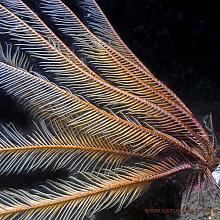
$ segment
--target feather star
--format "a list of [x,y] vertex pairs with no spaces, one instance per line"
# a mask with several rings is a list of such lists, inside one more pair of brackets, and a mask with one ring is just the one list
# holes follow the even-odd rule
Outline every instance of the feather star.
[[33,120],[35,128],[24,134],[13,125],[3,126],[0,133],[0,175],[28,173],[49,168],[53,170],[65,169],[70,172],[68,179],[47,180],[44,184],[40,184],[35,188],[27,189],[8,188],[0,191],[0,219],[37,219],[41,220],[56,219],[82,219],[88,215],[113,206],[117,206],[117,211],[127,206],[146,191],[154,181],[169,178],[178,174],[184,175],[186,182],[185,192],[182,203],[184,208],[194,186],[199,188],[199,196],[204,187],[215,184],[212,174],[212,169],[218,160],[213,142],[203,127],[180,99],[165,85],[157,79],[138,59],[121,40],[97,4],[94,0],[77,0],[77,5],[85,15],[81,21],[72,10],[60,0],[39,0],[34,3],[29,0],[25,3],[20,0],[0,0],[0,35],[1,39],[0,54],[0,89],[15,100]]

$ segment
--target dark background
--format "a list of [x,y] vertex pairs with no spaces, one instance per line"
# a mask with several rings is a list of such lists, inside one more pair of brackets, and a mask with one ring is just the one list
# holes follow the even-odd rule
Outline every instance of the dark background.
[[220,19],[220,11],[216,1],[202,1],[148,0],[99,0],[97,1],[121,37],[129,47],[153,73],[179,96],[182,100],[193,112],[196,116],[200,118],[212,112],[213,116],[214,125],[219,133],[218,125],[220,122],[220,70],[218,62],[220,57],[219,48],[219,41],[220,37],[218,23]]
[[[97,0],[101,7],[118,33],[129,47],[154,74],[178,95],[197,117],[201,121],[204,116],[211,113],[213,114],[213,120],[216,136],[220,138],[220,84],[219,67],[218,62],[220,57],[219,48],[219,31],[218,27],[219,15],[219,9],[216,1],[156,0]],[[176,215],[147,215],[144,211],[145,208],[180,208],[181,196],[180,186],[176,185],[174,181],[168,181],[168,182],[158,183],[153,190],[143,196],[127,208],[118,213],[113,215],[113,210],[107,210],[98,215],[97,219],[103,219],[107,220],[112,218],[120,220],[162,219],[176,219]],[[3,123],[11,121],[24,128],[28,126],[28,120],[26,116],[18,106],[12,100],[0,93],[0,122]],[[44,175],[48,177],[48,173]],[[11,178],[9,182],[13,181]]]

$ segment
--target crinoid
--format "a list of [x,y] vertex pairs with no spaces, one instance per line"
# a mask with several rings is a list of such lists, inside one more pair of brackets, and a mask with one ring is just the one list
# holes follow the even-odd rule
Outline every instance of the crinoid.
[[[151,73],[133,54],[120,39],[94,0],[83,0],[73,1],[69,7],[59,0],[39,0],[35,1],[7,0],[0,0],[0,89],[13,98],[34,121],[32,130],[24,133],[12,125],[3,126],[0,135],[0,174],[17,176],[38,171],[55,170],[67,170],[69,175],[66,179],[49,179],[30,188],[3,188],[0,193],[0,219],[35,219],[39,220],[58,219],[83,219],[86,215],[94,213],[109,207],[116,206],[118,210],[128,205],[147,190],[153,182],[169,178],[177,174],[184,175],[186,188],[183,203],[184,207],[194,187],[198,187],[198,200],[203,188],[215,184],[211,172],[217,161],[215,146],[206,131],[180,99]],[[74,11],[74,3],[84,15],[80,21]]]

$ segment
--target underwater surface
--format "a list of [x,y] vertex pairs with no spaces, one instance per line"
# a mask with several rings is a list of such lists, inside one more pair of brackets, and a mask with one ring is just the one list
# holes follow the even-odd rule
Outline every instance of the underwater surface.
[[[201,122],[206,115],[212,114],[213,123],[216,136],[220,144],[220,73],[219,62],[220,54],[219,41],[220,37],[219,28],[219,12],[216,5],[217,1],[201,1],[147,0],[96,0],[99,4],[115,29],[127,45],[136,55],[155,75],[160,80],[176,93],[179,97],[189,108]],[[166,182],[158,182],[149,193],[145,194],[130,205],[126,209],[122,209],[119,213],[113,215],[114,209],[108,209],[93,216],[93,219],[102,219],[109,220],[113,218],[118,220],[165,219],[178,219],[178,215],[174,214],[152,214],[146,213],[146,209],[151,208],[177,209],[180,208],[181,198],[181,185],[178,180],[173,179]],[[0,89],[0,122],[5,123],[11,121],[27,130],[29,124],[29,119],[15,103],[3,94]],[[39,173],[34,177],[25,177],[22,179],[6,179],[16,185],[24,185],[35,181]],[[42,178],[48,177],[49,173],[45,173]],[[0,180],[0,186],[4,181]],[[211,219],[219,219],[216,216]],[[64,174],[56,173],[59,176]],[[188,215],[185,219],[189,219]]]

